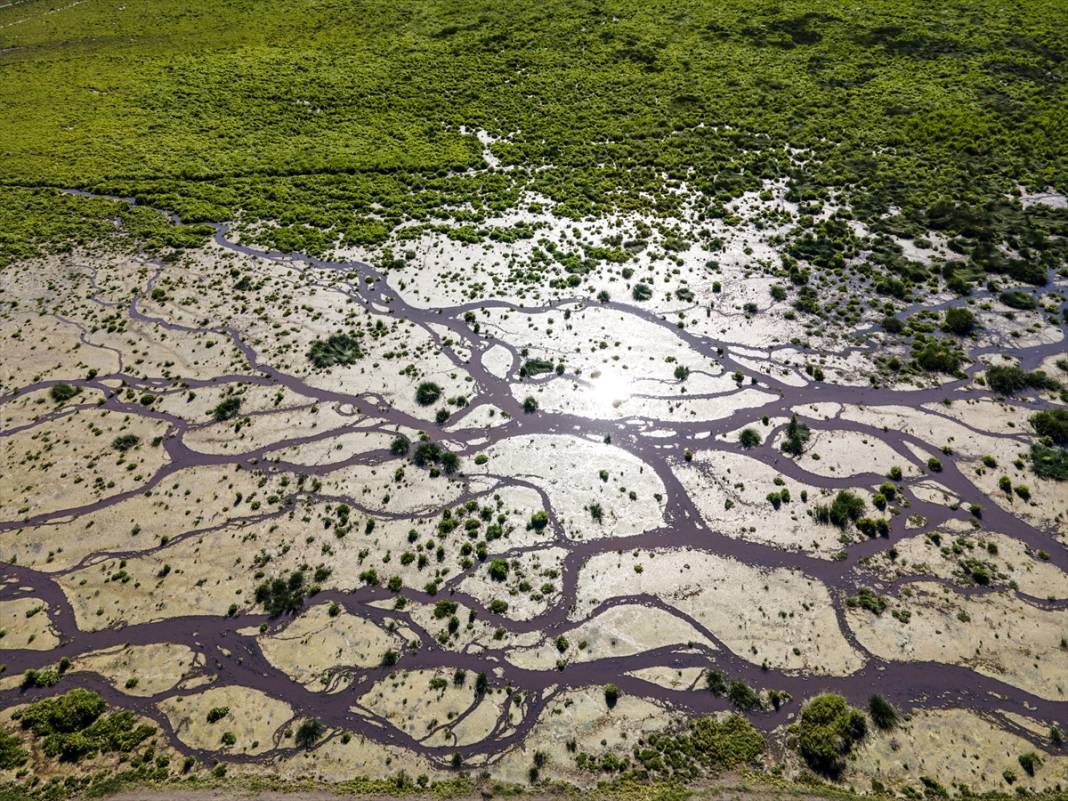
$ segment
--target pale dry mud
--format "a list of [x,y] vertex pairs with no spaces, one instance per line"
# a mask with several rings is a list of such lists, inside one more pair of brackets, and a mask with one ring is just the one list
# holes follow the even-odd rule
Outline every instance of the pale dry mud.
[[[965,710],[922,710],[891,731],[878,733],[866,741],[850,766],[844,781],[858,791],[870,790],[872,778],[878,780],[890,790],[900,792],[906,787],[919,785],[922,777],[933,778],[946,788],[963,785],[976,790],[980,788],[1008,793],[1016,792],[1016,788],[1037,792],[1062,787],[1068,772],[1068,755],[1043,755],[1043,764],[1031,777],[1019,765],[1018,756],[1033,750],[1031,744],[1017,732],[1006,731],[995,721]],[[1013,778],[1011,783],[1004,777],[1007,770]],[[1045,729],[1032,723],[1031,729]]]
[[[896,382],[874,360],[908,349],[873,329],[882,312],[863,308],[855,332],[816,325],[770,294],[777,280],[761,268],[797,208],[772,184],[730,212],[769,215],[764,227],[708,222],[724,247],[671,250],[672,234],[693,219],[560,221],[542,197],[497,223],[532,225],[532,239],[472,246],[429,232],[395,247],[415,251],[405,269],[375,269],[381,253],[336,254],[334,262],[237,246],[224,225],[211,244],[168,264],[140,255],[69,254],[17,265],[5,273],[0,339],[7,355],[0,381],[0,620],[1,705],[8,712],[29,701],[83,685],[152,722],[160,749],[244,774],[321,779],[452,774],[456,762],[504,781],[526,782],[535,752],[548,755],[544,776],[590,785],[600,777],[575,768],[575,752],[628,754],[643,734],[677,728],[691,714],[724,714],[731,702],[704,689],[708,669],[791,700],[748,716],[766,734],[781,732],[806,698],[829,689],[862,706],[875,687],[907,717],[896,732],[870,735],[844,777],[850,785],[914,786],[922,774],[984,790],[1005,790],[1003,772],[1026,750],[1042,754],[1043,768],[1017,785],[1035,789],[1056,785],[1067,757],[1048,738],[1050,724],[1068,719],[1064,676],[1068,674],[1068,497],[1062,482],[1037,479],[1027,465],[1031,413],[1060,403],[1054,391],[999,399],[977,379],[1002,350],[1023,366],[1059,375],[1065,328],[1036,313],[1011,317],[984,289],[973,298],[983,329],[963,346],[976,359],[964,378],[927,375]],[[539,237],[568,252],[612,244],[617,236],[644,242],[621,262],[603,264],[572,287],[557,264],[557,285],[524,277]],[[844,489],[855,493],[884,534],[821,522],[819,511]],[[295,609],[271,617],[260,586],[298,573],[306,583]],[[342,332],[359,343],[351,363],[316,368],[308,350]],[[56,665],[65,656],[71,665],[55,687],[20,691],[22,671]],[[797,459],[781,451],[793,415],[812,430]],[[297,748],[292,733],[309,717],[323,722],[323,735],[311,749]],[[880,615],[851,604],[862,587],[887,602]],[[952,257],[936,235],[934,248],[906,250],[925,263]],[[455,472],[438,455],[418,456],[424,439],[457,456]],[[441,389],[432,403],[419,403],[415,388],[429,380]],[[775,735],[768,763],[794,764]],[[609,709],[603,687],[618,684],[622,697]],[[761,442],[746,450],[738,439],[748,427]],[[63,383],[78,391],[63,401],[53,391]]]

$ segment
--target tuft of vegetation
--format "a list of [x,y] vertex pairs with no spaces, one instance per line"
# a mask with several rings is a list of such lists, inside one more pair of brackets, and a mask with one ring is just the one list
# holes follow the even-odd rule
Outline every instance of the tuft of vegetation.
[[1030,458],[1033,471],[1040,478],[1061,481],[1068,480],[1068,448],[1062,447],[1049,447],[1038,443],[1031,445]]
[[865,736],[867,729],[866,718],[860,710],[849,706],[842,696],[829,693],[814,697],[802,708],[798,722],[791,726],[791,732],[796,748],[809,767],[818,773],[833,778],[841,773],[854,746]]
[[112,446],[113,449],[123,453],[137,446],[140,442],[140,437],[132,434],[118,436],[112,440]]
[[223,422],[232,419],[238,414],[241,404],[241,399],[236,396],[230,396],[222,401],[211,410],[211,416],[217,422]]
[[429,406],[434,404],[441,397],[442,389],[437,383],[427,381],[419,384],[416,390],[415,398],[417,403],[422,406]]
[[51,399],[58,403],[62,403],[72,398],[81,392],[81,388],[63,383],[52,386],[49,392]]
[[748,449],[761,445],[762,440],[761,436],[754,428],[746,428],[739,434],[739,442],[743,448]]
[[359,340],[356,336],[344,333],[336,333],[323,340],[316,339],[308,349],[307,357],[314,367],[321,369],[326,369],[337,365],[350,366],[363,357],[363,352]]
[[1028,372],[1016,366],[995,366],[988,369],[986,373],[986,381],[988,386],[997,393],[1004,395],[1011,395],[1026,389],[1053,390],[1060,388],[1060,383],[1043,372],[1039,370]]
[[868,706],[869,714],[873,722],[879,729],[886,730],[890,730],[897,724],[898,718],[897,709],[881,696],[876,694],[870,697]]
[[271,618],[287,614],[293,614],[301,608],[307,589],[305,585],[305,576],[303,570],[295,570],[286,578],[278,577],[262,583],[255,590],[255,601],[264,607]]
[[434,470],[438,468],[446,475],[452,475],[458,471],[460,466],[459,456],[447,450],[439,443],[428,441],[422,441],[416,447],[412,454],[412,462],[420,467],[431,467],[432,475],[435,475]]
[[1051,410],[1039,412],[1031,416],[1030,423],[1038,435],[1051,440],[1053,444],[1061,446],[1068,446],[1068,408],[1058,408]]
[[977,326],[977,321],[974,314],[970,310],[958,307],[947,309],[943,324],[943,330],[961,336],[966,336],[972,333]]
[[325,731],[324,725],[318,720],[314,718],[310,718],[303,721],[295,733],[295,742],[298,747],[309,749],[315,745],[322,736]]
[[860,519],[866,508],[864,500],[853,492],[847,490],[843,490],[838,492],[830,506],[818,505],[814,508],[813,513],[817,522],[826,523],[831,523],[836,526],[843,529],[851,522],[855,522]]
[[25,762],[28,756],[28,752],[22,748],[21,743],[18,738],[4,731],[0,730],[0,770],[7,770],[21,767]]
[[614,708],[618,702],[621,693],[617,685],[611,683],[604,686],[604,698],[609,709]]
[[795,456],[799,456],[803,453],[805,444],[807,443],[811,435],[810,429],[804,424],[798,421],[795,414],[791,419],[787,427],[784,441],[782,445],[782,450],[786,453]]
[[865,587],[858,588],[858,594],[847,599],[847,605],[852,608],[860,607],[867,610],[877,615],[881,615],[886,608],[887,604],[885,600],[869,588]]

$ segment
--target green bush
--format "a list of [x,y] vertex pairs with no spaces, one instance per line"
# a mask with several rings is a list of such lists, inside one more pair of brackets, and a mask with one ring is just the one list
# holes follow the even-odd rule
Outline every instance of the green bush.
[[841,773],[853,748],[866,734],[866,719],[861,711],[849,706],[841,695],[825,694],[811,699],[801,710],[799,721],[792,727],[797,750],[814,771],[833,778]]
[[241,405],[241,398],[234,396],[230,396],[222,401],[212,409],[211,414],[212,418],[217,422],[223,422],[232,419],[237,415]]
[[1055,445],[1068,446],[1068,409],[1060,408],[1051,410],[1043,411],[1031,416],[1030,423],[1039,436],[1048,437]]
[[1016,366],[993,366],[986,371],[986,382],[989,387],[1000,394],[1011,395],[1027,388],[1051,390],[1056,389],[1060,386],[1058,382],[1050,377],[1042,371],[1027,372]]
[[762,441],[761,435],[755,430],[751,428],[746,428],[739,434],[739,442],[743,448],[748,449],[760,445]]
[[552,361],[539,358],[532,358],[525,361],[520,370],[520,375],[525,377],[530,376],[534,376],[545,373],[549,373],[553,371],[554,365]]
[[872,695],[869,700],[869,714],[872,720],[877,727],[884,730],[892,729],[896,725],[898,718],[897,710],[887,701],[879,695]]
[[1068,448],[1062,447],[1049,447],[1036,443],[1031,446],[1030,455],[1033,470],[1039,478],[1050,479],[1060,481],[1068,480]]
[[847,489],[838,492],[827,512],[827,520],[843,530],[851,521],[857,521],[863,514],[866,508],[866,504],[862,498]]
[[441,397],[442,391],[441,387],[436,383],[427,381],[420,383],[417,388],[415,398],[418,404],[422,406],[428,406],[432,405]]
[[489,576],[496,581],[504,581],[507,577],[509,570],[509,566],[507,561],[503,559],[493,559],[488,568]]
[[123,453],[137,446],[141,440],[139,436],[131,434],[117,436],[113,439],[112,444],[113,449]]
[[0,730],[0,770],[5,770],[17,768],[24,764],[29,754],[22,748],[19,739],[10,734]]
[[293,614],[301,608],[306,591],[305,576],[302,570],[298,570],[289,574],[287,578],[278,577],[260,584],[255,591],[255,601],[265,607],[270,617],[277,617],[283,614]]
[[81,392],[81,389],[68,384],[58,384],[52,386],[50,390],[50,395],[53,400],[58,403],[65,402]]
[[1037,303],[1031,295],[1018,290],[1013,290],[1000,293],[998,297],[1001,302],[1011,308],[1019,310],[1031,310],[1037,308]]
[[787,427],[784,441],[782,445],[782,450],[788,454],[795,456],[799,456],[803,453],[805,445],[810,438],[811,434],[810,430],[805,424],[798,421],[795,414],[791,419]]
[[620,696],[620,689],[614,684],[610,683],[604,687],[604,696],[607,705],[610,709],[615,707]]
[[58,697],[42,699],[22,711],[20,725],[31,732],[35,738],[43,738],[43,750],[49,756],[72,762],[99,752],[128,752],[152,735],[156,729],[146,725],[137,725],[134,715],[126,710],[104,715],[106,704],[96,693],[82,689],[74,689]]
[[311,748],[318,741],[325,731],[324,725],[318,720],[314,718],[310,718],[303,721],[296,731],[295,737],[295,741],[298,746],[304,748]]
[[948,332],[962,336],[965,336],[973,332],[977,325],[977,321],[973,313],[965,308],[955,307],[946,311],[943,325],[943,329]]
[[363,352],[358,337],[343,333],[336,333],[324,340],[315,340],[310,347],[306,357],[317,369],[325,369],[337,365],[350,366],[363,357]]

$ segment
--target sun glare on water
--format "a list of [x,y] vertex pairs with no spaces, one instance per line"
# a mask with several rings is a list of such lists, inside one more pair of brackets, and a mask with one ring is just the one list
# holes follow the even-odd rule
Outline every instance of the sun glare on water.
[[588,405],[592,412],[608,413],[617,408],[631,397],[634,391],[633,383],[629,377],[616,371],[594,371],[590,376],[590,385],[585,391],[589,399]]

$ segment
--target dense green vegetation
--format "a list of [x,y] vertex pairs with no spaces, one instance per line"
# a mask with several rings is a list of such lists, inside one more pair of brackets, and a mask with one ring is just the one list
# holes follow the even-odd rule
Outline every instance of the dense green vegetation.
[[44,752],[49,756],[72,762],[103,752],[128,752],[156,732],[152,726],[137,724],[134,714],[126,710],[105,714],[107,706],[97,693],[82,689],[74,689],[61,696],[39,700],[20,712],[19,721],[23,729],[28,729],[35,738],[42,738]]
[[[668,214],[684,200],[671,190],[684,181],[700,192],[700,215],[724,218],[726,202],[768,179],[786,179],[790,198],[814,212],[836,191],[846,208],[821,223],[805,217],[789,237],[787,272],[804,284],[797,262],[836,272],[861,250],[870,254],[855,270],[879,293],[900,301],[941,283],[961,291],[991,272],[1040,285],[1064,257],[1065,213],[1012,202],[1018,187],[1068,187],[1068,152],[1064,147],[1068,35],[1055,0],[1018,4],[965,0],[950,7],[913,0],[878,0],[854,8],[827,1],[694,4],[677,0],[646,4],[616,1],[487,3],[483,0],[405,4],[381,2],[264,3],[148,0],[128,8],[88,1],[48,14],[49,4],[31,1],[0,8],[0,101],[8,112],[0,121],[0,263],[114,234],[113,216],[141,241],[159,249],[202,241],[211,231],[202,222],[240,218],[247,235],[281,249],[313,252],[382,242],[402,219],[435,226],[447,219],[478,238],[487,213],[515,204],[525,187],[547,194],[563,215],[578,216],[620,208]],[[938,274],[905,259],[885,235],[920,236],[933,228],[968,258]],[[58,193],[56,187],[94,188],[174,211],[188,224],[177,227],[152,210]],[[542,169],[484,173],[476,128],[507,138],[492,145],[503,165]],[[850,216],[867,222],[877,239],[861,244],[845,223]],[[1012,242],[1020,258],[1005,257],[993,245]],[[813,305],[817,295],[805,287],[797,306]],[[804,150],[796,160],[786,146]]]
[[861,711],[849,706],[841,696],[830,693],[814,697],[802,708],[799,721],[790,728],[799,752],[813,770],[832,777],[841,772],[854,745],[865,736],[867,729],[866,719]]

